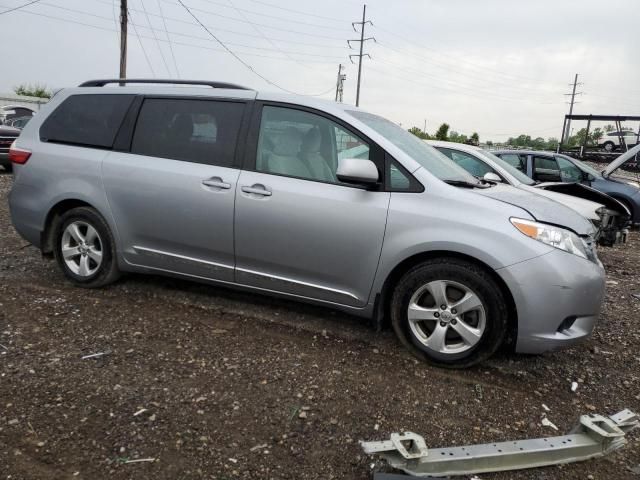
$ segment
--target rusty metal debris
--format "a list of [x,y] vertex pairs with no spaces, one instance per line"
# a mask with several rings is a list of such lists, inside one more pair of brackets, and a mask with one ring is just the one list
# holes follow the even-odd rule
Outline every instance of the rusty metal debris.
[[389,440],[383,441],[360,442],[364,452],[368,454],[379,454],[393,467],[415,476],[434,476],[461,475],[523,469],[575,462],[600,457],[620,448],[628,442],[625,438],[626,433],[640,425],[640,416],[627,409],[608,417],[600,415],[583,415],[569,435],[465,446],[435,449],[428,449],[422,436],[408,431],[404,434],[392,433]]

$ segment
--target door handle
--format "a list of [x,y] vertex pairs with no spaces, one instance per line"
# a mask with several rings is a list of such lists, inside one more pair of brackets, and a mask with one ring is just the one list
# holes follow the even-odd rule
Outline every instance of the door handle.
[[202,184],[206,186],[211,187],[223,189],[229,189],[231,188],[231,184],[225,182],[219,177],[211,177],[213,178],[202,180]]
[[260,184],[255,184],[252,186],[245,186],[241,187],[241,190],[245,193],[254,194],[264,196],[271,196],[272,192],[266,189],[267,188]]

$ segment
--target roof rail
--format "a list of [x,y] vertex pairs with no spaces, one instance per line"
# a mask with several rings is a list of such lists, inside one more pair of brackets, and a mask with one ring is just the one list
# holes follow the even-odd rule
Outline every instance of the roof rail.
[[236,89],[245,90],[252,90],[248,88],[235,84],[220,82],[188,80],[155,79],[99,79],[86,81],[79,85],[79,87],[102,87],[108,84],[125,84],[123,83],[132,84],[154,84],[193,85],[208,86],[214,88]]

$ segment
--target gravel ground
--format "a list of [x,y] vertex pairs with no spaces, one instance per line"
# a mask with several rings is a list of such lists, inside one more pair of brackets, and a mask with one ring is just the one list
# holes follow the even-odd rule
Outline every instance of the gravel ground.
[[[357,440],[386,439],[391,432],[409,430],[421,433],[432,447],[553,435],[554,431],[540,424],[544,414],[564,432],[571,428],[581,413],[611,414],[628,407],[640,412],[640,335],[637,327],[640,315],[640,277],[640,234],[633,232],[626,246],[600,250],[608,273],[608,292],[601,320],[592,338],[576,348],[540,356],[501,354],[481,366],[465,371],[446,371],[418,363],[399,346],[390,331],[376,334],[362,320],[326,309],[159,277],[129,276],[107,289],[86,291],[69,286],[52,262],[44,259],[11,228],[6,199],[12,181],[10,175],[0,175],[0,477],[8,479],[308,479],[370,479],[372,459],[363,456]],[[634,471],[640,464],[640,434],[633,433],[626,448],[596,461],[527,471],[480,475],[484,479],[615,479],[640,478]],[[82,360],[82,355],[110,351],[104,358]],[[569,389],[572,380],[580,384],[575,394]],[[152,462],[125,463],[130,460],[149,458]]]

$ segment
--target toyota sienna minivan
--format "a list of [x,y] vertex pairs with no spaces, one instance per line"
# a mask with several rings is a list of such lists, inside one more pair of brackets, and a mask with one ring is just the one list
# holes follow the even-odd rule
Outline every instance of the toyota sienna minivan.
[[97,80],[59,92],[25,127],[9,152],[16,176],[9,200],[15,230],[47,256],[54,256],[67,279],[80,287],[100,287],[115,281],[123,271],[170,275],[321,304],[373,319],[378,327],[388,320],[403,344],[417,357],[441,366],[465,367],[486,359],[505,343],[520,352],[537,353],[570,345],[590,335],[599,314],[604,293],[604,271],[594,248],[592,224],[574,211],[551,200],[508,186],[479,181],[439,152],[390,121],[348,105],[290,95],[259,92],[234,85],[212,82],[135,80]]

